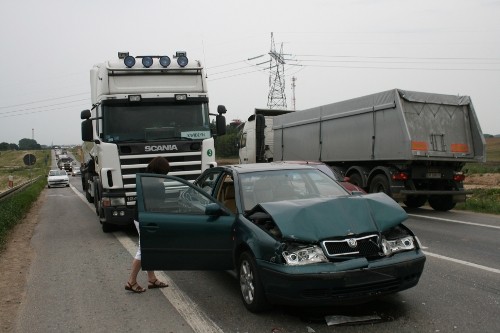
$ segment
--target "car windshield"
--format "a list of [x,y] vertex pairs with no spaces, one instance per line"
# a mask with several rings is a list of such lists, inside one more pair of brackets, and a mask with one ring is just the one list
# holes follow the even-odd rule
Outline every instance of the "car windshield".
[[66,171],[60,170],[52,170],[49,172],[49,176],[58,176],[67,175]]
[[339,184],[319,170],[315,169],[298,169],[294,170],[277,170],[246,173],[240,175],[242,190],[244,209],[249,210],[259,203],[290,200],[339,196],[348,194]]

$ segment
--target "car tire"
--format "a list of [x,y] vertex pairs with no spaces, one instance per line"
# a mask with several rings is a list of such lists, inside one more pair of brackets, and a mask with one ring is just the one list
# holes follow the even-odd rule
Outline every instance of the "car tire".
[[439,211],[448,211],[452,209],[456,206],[456,202],[453,202],[453,200],[452,196],[448,195],[444,196],[430,196],[428,202],[429,200],[429,204],[434,210]]
[[238,277],[240,285],[240,294],[247,310],[254,313],[260,312],[267,309],[269,305],[265,296],[264,291],[253,255],[248,252],[245,252],[240,255],[238,263]]
[[356,173],[353,173],[353,174],[349,176],[349,182],[352,184],[361,188],[363,188],[362,179],[360,175]]

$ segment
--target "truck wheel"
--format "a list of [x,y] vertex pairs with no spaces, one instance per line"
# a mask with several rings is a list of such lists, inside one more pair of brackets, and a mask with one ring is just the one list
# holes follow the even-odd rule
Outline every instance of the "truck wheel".
[[363,187],[362,180],[362,179],[360,175],[356,173],[355,173],[349,176],[349,182],[354,185],[355,185],[361,188]]
[[89,203],[93,203],[94,201],[93,197],[92,197],[88,191],[88,189],[85,190],[85,195],[87,200]]
[[439,211],[447,211],[452,209],[456,206],[456,202],[453,202],[453,200],[452,196],[430,196],[428,202],[429,200],[429,204],[434,210]]
[[385,175],[380,174],[375,176],[372,180],[370,184],[370,188],[369,192],[372,193],[383,192],[390,196],[391,196],[391,193],[389,185],[389,181]]
[[427,201],[427,196],[419,195],[415,196],[407,196],[406,201],[405,199],[404,203],[408,208],[418,208],[424,206]]
[[105,233],[113,232],[115,230],[114,225],[113,225],[109,223],[103,222],[102,224],[101,222],[102,230]]
[[268,308],[268,304],[256,265],[253,255],[248,252],[243,252],[239,258],[238,273],[241,296],[245,307],[251,312],[260,312]]

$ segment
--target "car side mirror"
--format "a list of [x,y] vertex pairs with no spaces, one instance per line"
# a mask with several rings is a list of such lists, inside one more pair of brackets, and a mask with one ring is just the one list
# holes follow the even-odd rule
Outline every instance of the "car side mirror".
[[227,215],[222,209],[220,205],[216,203],[211,203],[205,206],[205,215],[211,216],[215,216],[217,217],[223,215]]

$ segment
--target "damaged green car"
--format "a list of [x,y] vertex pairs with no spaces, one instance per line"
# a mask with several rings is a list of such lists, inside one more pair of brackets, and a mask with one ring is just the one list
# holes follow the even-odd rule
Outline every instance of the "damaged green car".
[[414,234],[402,222],[407,219],[407,214],[397,203],[383,193],[367,194],[350,194],[337,182],[316,169],[305,165],[261,163],[255,164],[225,166],[208,169],[192,184],[176,177],[147,174],[137,174],[137,204],[139,217],[143,270],[235,270],[239,281],[243,303],[249,311],[258,312],[267,308],[269,304],[306,305],[318,306],[365,302],[375,297],[411,288],[417,284],[424,267],[425,257]]

